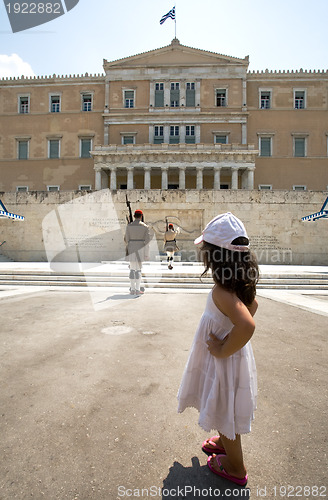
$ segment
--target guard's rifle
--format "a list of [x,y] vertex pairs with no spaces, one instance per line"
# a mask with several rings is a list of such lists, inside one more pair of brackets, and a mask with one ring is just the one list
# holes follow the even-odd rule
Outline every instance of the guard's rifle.
[[168,218],[167,217],[165,218],[166,224],[166,231],[168,231]]
[[129,214],[130,215],[126,216],[126,219],[128,224],[134,221],[133,220],[133,219],[131,207],[131,203],[128,199],[127,194],[126,195],[126,204],[128,208],[129,212]]

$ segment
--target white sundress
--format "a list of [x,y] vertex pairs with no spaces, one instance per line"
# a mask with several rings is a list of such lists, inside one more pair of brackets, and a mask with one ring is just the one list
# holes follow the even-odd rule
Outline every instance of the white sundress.
[[256,406],[257,390],[257,378],[255,361],[250,341],[241,349],[227,358],[219,359],[210,354],[206,342],[209,338],[209,334],[213,333],[217,338],[222,339],[231,331],[233,324],[214,304],[211,291],[208,297],[205,310],[202,316],[193,341],[178,393],[178,412],[182,412],[188,407],[195,407],[199,412],[199,424],[205,431],[209,432],[213,430],[218,431],[230,439],[235,439],[236,434],[244,434],[250,432]]

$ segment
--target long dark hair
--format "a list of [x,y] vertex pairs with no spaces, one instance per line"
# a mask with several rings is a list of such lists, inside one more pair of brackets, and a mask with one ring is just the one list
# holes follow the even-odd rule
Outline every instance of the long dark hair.
[[[203,277],[210,268],[214,282],[229,291],[236,293],[237,297],[247,306],[251,305],[256,295],[256,287],[259,277],[259,271],[256,257],[249,249],[243,252],[230,250],[216,246],[205,241],[204,240],[201,249],[201,256],[206,270],[202,274]],[[248,239],[240,236],[231,242],[235,245],[248,245]]]

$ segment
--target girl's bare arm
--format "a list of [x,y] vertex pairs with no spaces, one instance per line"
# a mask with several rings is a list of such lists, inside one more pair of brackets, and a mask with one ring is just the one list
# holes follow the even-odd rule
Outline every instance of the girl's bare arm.
[[255,324],[253,317],[257,308],[257,301],[254,301],[249,308],[234,294],[216,286],[213,290],[213,299],[215,304],[225,315],[229,317],[234,326],[230,332],[223,341],[218,339],[212,334],[207,342],[208,348],[211,354],[219,358],[225,358],[232,355],[239,350],[249,341],[253,334],[255,329]]

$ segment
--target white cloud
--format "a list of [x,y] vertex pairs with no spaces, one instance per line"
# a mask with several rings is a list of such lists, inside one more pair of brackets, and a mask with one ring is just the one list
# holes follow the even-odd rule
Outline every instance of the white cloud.
[[29,63],[23,61],[19,55],[15,54],[8,55],[0,54],[0,78],[13,77],[19,77],[23,75],[26,76],[35,76],[35,74]]

